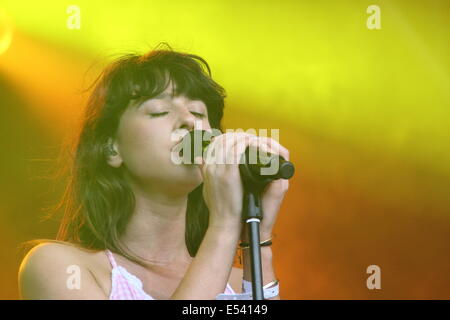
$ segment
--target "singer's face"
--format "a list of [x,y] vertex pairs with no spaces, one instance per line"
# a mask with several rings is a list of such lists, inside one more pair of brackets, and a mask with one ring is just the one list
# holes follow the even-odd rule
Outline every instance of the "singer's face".
[[166,90],[159,95],[142,103],[138,106],[129,106],[123,114],[119,124],[116,143],[122,163],[133,182],[136,182],[147,189],[157,188],[159,191],[164,189],[179,193],[190,192],[202,182],[201,170],[196,165],[176,164],[171,160],[171,150],[181,140],[173,141],[173,133],[180,133],[185,134],[189,131],[195,129],[211,130],[208,118],[207,107],[203,101],[197,100],[191,100],[184,96],[178,96],[172,97],[172,83],[170,83]]

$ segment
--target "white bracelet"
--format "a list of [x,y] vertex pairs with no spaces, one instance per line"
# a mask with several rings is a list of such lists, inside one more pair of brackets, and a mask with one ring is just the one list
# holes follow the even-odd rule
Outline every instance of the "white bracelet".
[[[252,283],[243,279],[242,284],[242,289],[243,293],[239,294],[220,294],[216,296],[216,300],[253,300],[252,289]],[[273,281],[267,284],[263,287],[263,291],[264,299],[268,299],[279,295],[279,284],[278,280]]]
[[[264,299],[272,298],[278,295],[279,295],[279,282],[280,281],[276,280],[265,285],[263,288]],[[252,296],[252,282],[248,281],[247,281],[243,279],[242,284],[242,289],[244,293],[250,293]]]

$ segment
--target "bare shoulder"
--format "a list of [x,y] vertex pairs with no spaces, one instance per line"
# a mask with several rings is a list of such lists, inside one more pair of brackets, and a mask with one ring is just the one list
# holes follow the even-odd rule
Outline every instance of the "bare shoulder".
[[88,267],[89,255],[89,251],[68,243],[61,243],[46,242],[38,245],[31,249],[23,259],[19,268],[18,280],[20,295],[24,299],[106,299],[106,296]]
[[79,247],[69,243],[59,242],[46,242],[35,246],[29,251],[22,261],[19,272],[26,271],[28,267],[33,267],[33,269],[51,269],[66,262],[72,262],[77,263],[80,265],[85,265],[88,260],[88,254],[89,250]]
[[242,293],[242,285],[243,273],[243,269],[235,267],[233,267],[230,274],[229,283],[233,289],[236,293]]

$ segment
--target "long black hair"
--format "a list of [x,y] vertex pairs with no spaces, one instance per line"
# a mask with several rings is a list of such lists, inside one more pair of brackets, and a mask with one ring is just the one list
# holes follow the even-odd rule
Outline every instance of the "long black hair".
[[[133,54],[125,55],[111,63],[93,83],[93,90],[88,101],[80,133],[74,147],[69,181],[59,207],[64,209],[64,215],[55,241],[63,241],[89,249],[100,250],[108,249],[142,265],[147,265],[144,261],[130,252],[120,243],[119,239],[129,221],[134,210],[135,202],[134,194],[124,178],[123,168],[113,168],[107,164],[107,155],[105,148],[109,138],[114,137],[122,114],[132,100],[143,101],[164,92],[171,80],[176,86],[175,95],[184,94],[189,98],[203,101],[207,107],[210,126],[223,131],[221,124],[226,94],[224,89],[212,79],[210,67],[204,59],[196,55],[174,51],[169,45],[163,43],[167,49],[155,49],[143,55]],[[190,255],[195,256],[208,226],[209,212],[202,195],[203,183],[188,195],[185,241]]]

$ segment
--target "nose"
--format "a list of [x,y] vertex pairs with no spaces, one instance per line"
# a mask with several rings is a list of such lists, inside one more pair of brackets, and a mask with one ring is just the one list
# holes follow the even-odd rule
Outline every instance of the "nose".
[[180,112],[178,128],[183,129],[190,131],[195,129],[196,121],[197,120],[195,116],[188,110],[183,108],[184,110]]

